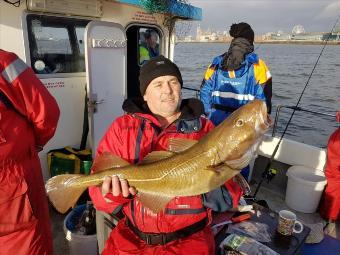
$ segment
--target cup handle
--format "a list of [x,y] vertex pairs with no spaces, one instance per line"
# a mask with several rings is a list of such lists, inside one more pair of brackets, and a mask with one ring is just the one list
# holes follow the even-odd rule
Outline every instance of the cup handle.
[[[299,234],[297,233],[301,233],[303,230],[303,224],[299,221],[296,220],[294,224],[293,232]],[[296,230],[296,225],[299,225],[299,230]]]

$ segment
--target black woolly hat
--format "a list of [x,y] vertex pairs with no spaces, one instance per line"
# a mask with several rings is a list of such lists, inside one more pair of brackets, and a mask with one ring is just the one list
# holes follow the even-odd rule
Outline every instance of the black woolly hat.
[[141,67],[139,77],[140,87],[140,91],[142,96],[144,95],[148,85],[149,85],[152,80],[161,76],[171,75],[176,77],[180,83],[182,88],[183,82],[181,74],[177,65],[167,58],[166,58],[162,55],[160,55],[148,61]]
[[234,37],[235,38],[241,37],[247,39],[252,45],[254,41],[254,32],[250,25],[248,23],[242,22],[237,24],[232,24],[229,31],[230,36]]

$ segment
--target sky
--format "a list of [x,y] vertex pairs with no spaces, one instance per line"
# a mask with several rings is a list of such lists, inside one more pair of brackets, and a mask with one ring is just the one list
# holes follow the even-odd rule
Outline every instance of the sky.
[[[212,29],[221,31],[225,30],[229,31],[229,28],[232,23],[245,22],[249,23],[252,27],[256,34],[263,34],[269,32],[278,32],[279,30],[288,33],[290,33],[295,25],[302,25],[306,32],[330,32],[340,14],[340,0],[250,0],[187,0],[191,5],[202,8],[203,21],[193,23],[191,31],[195,33],[197,25],[199,23],[202,29],[206,29],[210,27]],[[340,21],[337,25],[340,25]]]

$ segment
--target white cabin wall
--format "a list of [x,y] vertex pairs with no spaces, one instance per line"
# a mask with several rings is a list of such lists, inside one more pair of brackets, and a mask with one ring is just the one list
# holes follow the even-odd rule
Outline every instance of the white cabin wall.
[[51,86],[53,88],[48,88],[50,93],[54,96],[58,104],[61,113],[56,132],[54,136],[45,146],[43,151],[39,154],[43,170],[43,175],[45,180],[50,178],[47,165],[47,154],[49,150],[70,146],[75,148],[79,148],[81,141],[83,124],[84,112],[86,77],[82,77],[55,78],[43,79],[41,80],[47,87]]
[[[103,2],[103,15],[101,19],[103,21],[107,21],[112,22],[119,23],[124,27],[125,27],[134,20],[134,16],[135,17],[137,12],[139,12],[144,11],[136,6],[135,6],[118,3],[115,1],[107,1]],[[154,22],[155,25],[158,22]]]
[[[61,113],[56,132],[53,138],[45,145],[44,150],[39,153],[44,181],[50,177],[47,165],[47,154],[50,150],[66,146],[79,147],[81,141],[83,122],[86,78],[85,80],[85,73],[75,73],[73,74],[59,75],[55,77],[51,76],[47,77],[37,75],[56,100],[60,109]],[[0,48],[9,51],[14,52],[30,66],[28,60],[25,55],[25,51],[24,38],[22,19],[25,19],[24,14],[26,7],[25,3],[21,3],[21,7],[14,7],[0,0]]]
[[20,58],[27,62],[25,57],[23,37],[22,24],[21,20],[23,11],[25,9],[25,5],[23,2],[19,7],[15,7],[3,1],[0,1],[0,48],[4,50],[16,53]]

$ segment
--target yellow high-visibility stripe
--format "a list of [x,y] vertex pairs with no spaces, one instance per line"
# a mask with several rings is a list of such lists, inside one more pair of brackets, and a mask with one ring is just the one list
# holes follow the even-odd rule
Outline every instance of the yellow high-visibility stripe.
[[215,70],[211,65],[210,65],[207,69],[205,73],[205,75],[204,79],[206,80],[210,79],[213,74]]
[[262,84],[263,84],[268,81],[271,77],[270,71],[269,70],[265,63],[262,59],[259,59],[259,62],[256,64],[254,64],[254,75],[257,82],[257,83]]
[[139,63],[142,64],[143,64],[144,61],[146,61],[150,60],[149,52],[144,46],[140,46],[139,49],[139,56],[140,54]]

